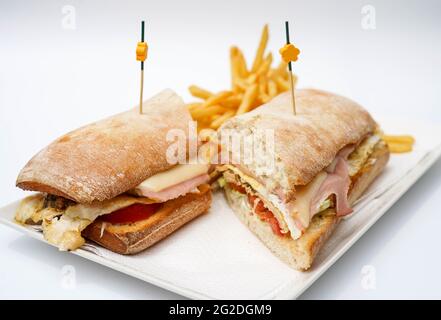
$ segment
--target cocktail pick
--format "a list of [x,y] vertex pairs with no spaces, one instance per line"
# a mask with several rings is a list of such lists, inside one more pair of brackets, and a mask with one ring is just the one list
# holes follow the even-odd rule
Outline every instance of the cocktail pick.
[[144,77],[144,62],[147,58],[148,46],[146,42],[144,42],[145,24],[144,20],[141,23],[141,42],[138,42],[136,50],[136,59],[137,61],[141,61],[141,75],[140,94],[139,113],[142,114],[143,93]]
[[286,43],[279,51],[280,55],[281,53],[282,60],[288,64],[289,73],[290,81],[290,85],[293,111],[294,115],[296,114],[295,97],[294,88],[294,84],[292,70],[292,64],[293,60],[294,62],[298,60],[298,55],[300,54],[300,50],[290,43],[289,30],[289,26],[288,21],[285,21],[286,39]]

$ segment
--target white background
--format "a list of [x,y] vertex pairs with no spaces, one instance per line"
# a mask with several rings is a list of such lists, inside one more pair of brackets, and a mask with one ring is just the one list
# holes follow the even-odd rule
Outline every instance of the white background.
[[[270,27],[269,49],[276,55],[284,40],[283,21],[290,19],[292,40],[301,50],[300,60],[293,66],[299,78],[299,87],[314,87],[336,92],[354,99],[366,107],[380,123],[382,118],[398,116],[411,131],[412,121],[422,121],[441,126],[441,3],[437,1],[208,1],[17,1],[0,1],[0,8],[0,206],[24,196],[23,192],[14,186],[17,173],[30,157],[56,137],[83,124],[126,109],[137,104],[139,85],[139,64],[135,60],[134,52],[140,31],[139,23],[141,19],[147,20],[146,37],[150,47],[145,74],[145,97],[149,96],[166,87],[176,90],[188,102],[193,101],[186,89],[191,84],[199,84],[213,91],[227,89],[229,85],[228,47],[234,43],[244,50],[248,61],[252,60],[263,24],[267,22]],[[306,299],[389,298],[441,298],[441,260],[439,252],[441,221],[438,204],[441,198],[441,162],[438,161],[384,216],[328,271],[301,297]],[[45,244],[25,237],[0,225],[0,298],[144,298],[153,299],[181,298],[174,294],[69,254],[59,252]],[[362,7],[372,4],[376,12],[376,30],[362,29]],[[376,271],[376,289],[368,290],[362,288],[362,268],[368,264]],[[70,4],[75,10],[75,30],[63,27],[62,7]],[[63,277],[65,265],[72,265],[76,271],[76,287],[66,287]]]

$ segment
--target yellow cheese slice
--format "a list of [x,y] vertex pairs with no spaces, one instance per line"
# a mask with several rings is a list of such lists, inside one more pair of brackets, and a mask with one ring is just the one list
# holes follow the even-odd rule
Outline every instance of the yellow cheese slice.
[[158,192],[167,188],[185,181],[208,172],[209,166],[208,164],[201,164],[180,164],[166,171],[157,174],[148,178],[135,188],[135,193],[142,194],[142,190],[145,189],[150,190],[148,191]]
[[314,197],[317,193],[320,187],[327,176],[327,172],[321,171],[312,181],[305,186],[300,186],[296,187],[296,199],[294,203],[295,210],[294,210],[296,217],[301,223],[304,228],[308,227],[312,217],[316,212],[311,212],[311,203]]

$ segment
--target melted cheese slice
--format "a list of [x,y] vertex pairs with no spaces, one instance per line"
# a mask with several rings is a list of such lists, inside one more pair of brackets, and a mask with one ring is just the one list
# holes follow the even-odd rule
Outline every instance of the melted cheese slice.
[[305,228],[309,226],[310,221],[315,212],[311,212],[311,203],[315,195],[316,195],[322,184],[327,177],[327,173],[325,171],[321,171],[307,186],[296,187],[296,199],[294,203],[294,210],[296,217]]
[[41,213],[42,206],[43,208],[44,195],[40,193],[24,198],[20,203],[16,211],[15,216],[16,221],[22,224],[30,223],[32,222],[36,224],[41,222],[42,218]]
[[142,189],[146,189],[154,192],[158,192],[200,175],[207,173],[209,168],[209,164],[179,164],[172,168],[166,171],[157,174],[148,178],[135,188],[135,193],[142,193]]

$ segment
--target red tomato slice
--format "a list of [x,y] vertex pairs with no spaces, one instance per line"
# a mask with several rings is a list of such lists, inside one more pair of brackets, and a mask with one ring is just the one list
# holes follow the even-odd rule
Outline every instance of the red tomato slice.
[[234,190],[240,193],[244,194],[246,193],[246,189],[243,187],[234,183],[229,183],[229,187]]
[[278,220],[272,215],[273,216],[266,221],[269,223],[270,223],[272,230],[276,235],[280,236],[284,236],[284,235],[281,230]]
[[[249,194],[248,195],[248,200],[252,208],[254,208],[254,209],[257,214],[267,211],[271,213],[264,205],[262,201],[256,196]],[[257,201],[257,204],[255,204],[255,201]],[[256,200],[257,199],[259,200]]]
[[263,202],[259,199],[256,205],[254,205],[255,202],[258,197],[249,194],[248,196],[248,200],[251,205],[254,209],[255,214],[257,214],[262,221],[265,221],[269,223],[273,231],[276,235],[283,236],[285,235],[281,232],[281,229],[278,220],[275,218],[273,213],[264,206]]
[[148,218],[159,210],[162,205],[161,203],[144,204],[136,203],[124,208],[120,209],[109,214],[104,215],[100,217],[101,220],[107,222],[114,224],[118,224],[129,223],[140,221]]
[[[265,207],[263,202],[258,197],[251,194],[247,194],[248,200],[250,204],[254,210],[255,214],[257,214],[261,220],[266,222],[270,224],[272,230],[275,234],[280,236],[284,236],[281,230],[278,220],[274,216],[272,212]],[[239,185],[233,183],[229,183],[229,187],[234,190],[242,194],[246,194],[246,189]],[[257,204],[254,202],[257,201]]]

